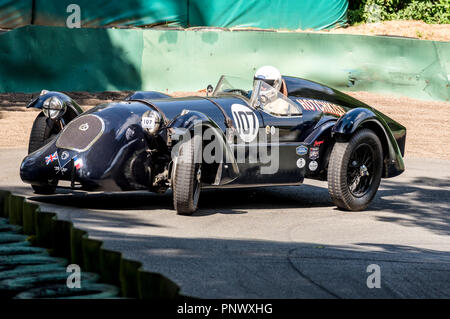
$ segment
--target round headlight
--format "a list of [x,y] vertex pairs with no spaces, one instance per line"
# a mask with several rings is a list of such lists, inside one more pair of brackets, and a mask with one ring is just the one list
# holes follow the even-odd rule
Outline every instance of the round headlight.
[[43,108],[44,115],[52,119],[54,119],[61,115],[65,112],[65,107],[64,105],[58,97],[54,96],[55,97],[51,97],[44,101]]
[[155,111],[151,110],[145,112],[142,117],[141,120],[141,125],[142,127],[148,134],[153,135],[157,133],[160,127],[161,119],[161,117],[159,113]]

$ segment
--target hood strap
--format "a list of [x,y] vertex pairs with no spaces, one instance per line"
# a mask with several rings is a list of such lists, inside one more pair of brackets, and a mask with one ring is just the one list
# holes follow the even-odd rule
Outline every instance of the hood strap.
[[214,104],[222,113],[225,119],[225,124],[227,128],[233,128],[233,123],[231,119],[223,108],[222,106],[221,106],[216,102],[208,97],[200,97],[207,100]]

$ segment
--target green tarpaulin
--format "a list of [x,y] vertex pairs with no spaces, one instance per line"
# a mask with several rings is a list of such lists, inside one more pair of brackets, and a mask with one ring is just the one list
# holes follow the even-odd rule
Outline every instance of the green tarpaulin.
[[71,4],[76,4],[80,7],[81,15],[81,26],[86,27],[111,26],[140,26],[170,23],[182,26],[185,25],[187,14],[187,0],[124,0],[120,1],[102,0],[36,0],[35,24],[51,26],[66,26],[66,21],[70,13],[67,13],[67,7]]
[[66,26],[67,19],[74,12],[68,9],[69,5],[74,4],[79,6],[81,14],[81,27],[121,26],[151,26],[163,24],[174,25],[182,27],[202,26],[223,27],[247,27],[277,29],[325,29],[345,24],[349,0],[213,0],[125,0],[121,1],[101,0],[0,0],[0,28],[12,28],[32,24],[51,26]]
[[252,27],[274,29],[289,29],[293,30],[300,29],[315,29],[317,30],[331,28],[340,25],[344,25],[347,21],[348,0],[235,0],[221,0],[217,1],[205,0],[190,0],[188,8],[189,10],[189,25],[196,26],[235,27]]
[[31,24],[32,18],[32,0],[0,0],[0,28],[14,28],[26,25]]
[[449,78],[450,70],[450,42],[443,42],[385,37],[321,33],[313,33],[242,31],[237,32],[217,31],[193,31],[125,29],[73,29],[54,27],[30,26],[0,34],[0,92],[38,92],[43,89],[65,91],[150,90],[163,91],[190,91],[204,89],[209,84],[215,84],[222,74],[244,77],[251,82],[256,69],[263,65],[273,65],[286,75],[302,77],[324,83],[341,90],[369,91],[400,94],[421,99],[450,100]]

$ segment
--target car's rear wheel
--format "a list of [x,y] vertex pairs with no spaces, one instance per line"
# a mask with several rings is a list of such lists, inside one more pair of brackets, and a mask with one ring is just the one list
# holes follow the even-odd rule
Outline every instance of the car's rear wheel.
[[333,201],[338,208],[346,210],[357,211],[367,208],[377,192],[381,180],[383,161],[381,142],[374,132],[368,129],[361,129],[354,134],[348,142],[336,142],[331,153],[328,169],[328,187],[330,195]]
[[201,163],[196,163],[196,158],[195,153],[200,151],[201,137],[194,135],[194,137],[185,142],[180,146],[178,154],[174,162],[172,177],[173,201],[177,214],[184,215],[192,215],[197,210],[201,187]]
[[[28,150],[28,154],[32,153],[48,143],[56,136],[59,131],[59,129],[55,126],[54,122],[52,122],[46,118],[42,112],[36,118],[33,124],[30,136]],[[56,191],[57,181],[52,181],[47,185],[31,185],[33,189],[36,194],[46,194],[44,195],[52,194]]]

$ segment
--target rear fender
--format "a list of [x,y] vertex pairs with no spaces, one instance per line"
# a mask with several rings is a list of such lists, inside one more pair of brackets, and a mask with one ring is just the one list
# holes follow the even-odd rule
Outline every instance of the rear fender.
[[357,130],[361,128],[368,128],[375,132],[381,141],[383,149],[384,166],[383,173],[383,177],[391,177],[399,175],[405,168],[400,149],[393,135],[386,122],[380,117],[375,114],[372,110],[364,108],[356,108],[349,111],[338,120],[331,132],[332,136],[338,141],[348,141]]

